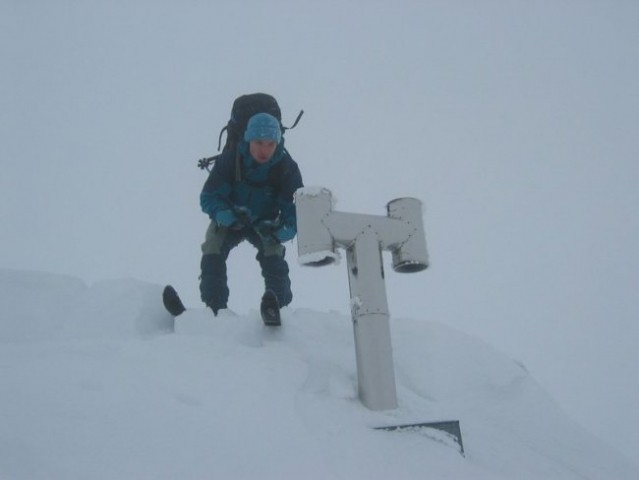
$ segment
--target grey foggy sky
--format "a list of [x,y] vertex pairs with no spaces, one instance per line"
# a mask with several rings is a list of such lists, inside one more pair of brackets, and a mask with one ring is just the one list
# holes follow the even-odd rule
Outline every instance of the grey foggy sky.
[[[306,112],[299,127],[286,135],[287,146],[300,165],[306,184],[331,188],[341,209],[382,215],[387,201],[404,195],[424,200],[431,268],[423,274],[401,276],[388,270],[387,287],[392,315],[440,321],[483,338],[525,364],[572,416],[609,441],[620,434],[626,453],[639,449],[636,376],[639,305],[635,291],[639,283],[638,206],[639,6],[632,2],[369,2],[364,9],[361,2],[219,2],[23,2],[0,0],[0,163],[0,267],[48,271],[78,276],[88,282],[127,277],[176,285],[189,304],[198,305],[199,248],[208,220],[199,210],[198,195],[206,176],[194,166],[198,158],[215,153],[219,129],[225,124],[233,98],[242,93],[264,90],[277,96],[288,124],[301,108]],[[298,267],[294,242],[288,248],[295,294],[293,308],[348,311],[348,292],[345,265],[314,270]],[[242,246],[230,257],[231,308],[241,312],[256,308],[262,284],[251,247]]]

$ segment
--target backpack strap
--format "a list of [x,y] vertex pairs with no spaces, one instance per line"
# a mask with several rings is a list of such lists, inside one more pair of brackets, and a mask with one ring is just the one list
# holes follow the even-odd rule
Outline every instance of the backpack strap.
[[283,135],[286,130],[294,129],[297,125],[299,122],[304,112],[303,108],[299,113],[296,119],[291,127],[288,127],[282,126],[282,133]]
[[241,182],[243,178],[243,165],[242,158],[239,147],[236,147],[235,154],[235,182]]
[[224,126],[220,132],[218,139],[218,151],[220,151],[222,138],[224,132],[228,130],[228,124],[225,126]]

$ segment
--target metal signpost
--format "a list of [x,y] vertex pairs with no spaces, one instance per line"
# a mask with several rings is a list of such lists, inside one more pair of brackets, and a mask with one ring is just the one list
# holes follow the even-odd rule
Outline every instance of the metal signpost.
[[[394,409],[398,407],[393,363],[388,306],[385,288],[382,255],[383,249],[392,252],[392,268],[399,273],[420,272],[428,267],[428,260],[423,223],[421,202],[413,198],[400,198],[387,203],[387,216],[376,216],[333,211],[333,201],[331,191],[323,188],[304,188],[297,191],[296,200],[298,227],[298,254],[301,265],[321,266],[333,263],[338,259],[337,248],[345,248],[348,269],[352,317],[354,328],[359,397],[362,403],[371,410],[381,410]],[[379,431],[412,431],[418,429],[435,429],[445,433],[457,443],[460,453],[464,457],[464,448],[459,421],[453,420],[375,427]]]
[[323,188],[302,188],[296,194],[296,203],[298,223],[298,252],[300,263],[305,265],[320,266],[332,263],[337,259],[336,248],[344,248],[346,253],[355,341],[359,396],[363,404],[371,410],[397,409],[397,400],[388,309],[381,252],[388,249],[392,254],[392,265],[394,270],[401,273],[419,272],[427,268],[428,260],[423,223],[421,202],[413,198],[400,198],[387,203],[387,216],[377,216],[333,211],[333,201],[331,192]]

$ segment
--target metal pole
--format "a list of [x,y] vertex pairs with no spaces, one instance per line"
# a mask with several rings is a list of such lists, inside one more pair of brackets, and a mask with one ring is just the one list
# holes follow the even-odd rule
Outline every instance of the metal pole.
[[388,306],[385,288],[383,266],[378,235],[369,227],[364,229],[347,252],[352,315],[354,330],[359,397],[363,404],[371,410],[379,410],[394,409],[398,406],[395,380]]

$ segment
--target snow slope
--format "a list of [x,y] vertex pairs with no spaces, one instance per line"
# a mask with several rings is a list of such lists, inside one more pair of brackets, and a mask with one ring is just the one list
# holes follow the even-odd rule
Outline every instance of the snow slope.
[[[132,280],[107,281],[88,286],[79,279],[46,273],[0,270],[0,479],[214,479],[287,478],[324,479],[428,478],[473,479],[636,479],[639,471],[621,455],[572,422],[521,365],[474,338],[436,323],[415,319],[391,319],[400,408],[392,411],[372,412],[358,403],[352,329],[348,316],[305,310],[284,310],[282,329],[264,328],[256,311],[240,316],[228,312],[215,319],[204,309],[190,310],[174,322],[160,305],[161,286]],[[454,419],[460,420],[466,456],[462,456],[450,438],[433,430],[390,432],[374,430],[377,426]]]

